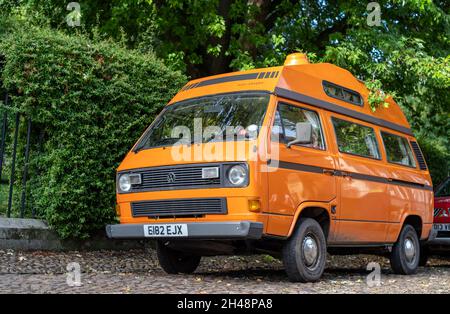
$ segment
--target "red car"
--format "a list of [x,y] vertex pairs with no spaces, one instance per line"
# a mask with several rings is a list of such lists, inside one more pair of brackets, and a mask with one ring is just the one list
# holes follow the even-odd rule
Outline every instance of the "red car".
[[430,242],[433,244],[450,244],[450,176],[446,180],[437,187],[435,192],[434,207],[434,219],[433,230],[435,235],[435,239]]
[[434,216],[433,227],[428,241],[422,246],[419,264],[421,266],[425,266],[431,253],[432,254],[442,255],[440,253],[448,253],[450,246],[450,177],[448,177],[435,189],[434,206]]

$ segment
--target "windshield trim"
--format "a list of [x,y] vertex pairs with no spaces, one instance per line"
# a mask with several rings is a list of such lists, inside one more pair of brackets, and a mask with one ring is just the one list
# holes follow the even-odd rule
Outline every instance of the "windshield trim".
[[[244,94],[248,95],[259,94],[266,94],[273,95],[273,92],[265,90],[247,90],[243,91],[238,91],[219,93],[201,95],[196,97],[186,98],[182,100],[166,105],[161,111],[155,118],[135,145],[132,150],[135,154],[142,150],[146,150],[151,149],[172,146],[176,145],[163,145],[144,148],[143,145],[151,134],[150,131],[154,125],[159,119],[167,110],[173,106],[183,105],[183,102],[188,101],[192,101],[206,97],[223,96],[221,95],[228,96]],[[266,107],[261,121],[264,121],[265,117],[267,113],[267,109]],[[188,145],[202,144],[206,144],[204,143],[193,143]],[[236,141],[241,141],[246,139],[236,139]],[[225,142],[226,140],[222,141]]]
[[206,97],[221,96],[245,94],[268,94],[273,95],[274,93],[268,90],[245,90],[241,91],[235,91],[218,93],[208,94],[204,94],[199,96],[193,97],[188,97],[173,103],[170,103],[165,106],[165,108],[170,106],[177,105],[183,102],[188,101],[200,99]]

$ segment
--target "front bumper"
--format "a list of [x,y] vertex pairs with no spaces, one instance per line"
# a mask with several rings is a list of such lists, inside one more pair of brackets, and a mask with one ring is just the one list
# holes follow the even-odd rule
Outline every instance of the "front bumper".
[[[263,224],[259,222],[241,221],[236,222],[202,222],[180,223],[182,224],[186,224],[188,229],[188,237],[171,237],[172,240],[179,239],[259,239],[262,237],[263,229]],[[148,225],[152,223],[146,224],[122,224],[106,225],[106,231],[108,238],[121,239],[156,239],[156,238],[160,239],[163,237],[144,237],[144,225]],[[176,224],[181,224],[177,222]]]
[[450,237],[438,237],[438,230],[434,228],[434,225],[431,230],[430,235],[428,239],[427,244],[434,245],[450,245]]
[[440,245],[449,246],[450,244],[450,238],[436,238],[432,240],[430,240],[426,243],[433,246],[435,246],[436,244],[436,246]]

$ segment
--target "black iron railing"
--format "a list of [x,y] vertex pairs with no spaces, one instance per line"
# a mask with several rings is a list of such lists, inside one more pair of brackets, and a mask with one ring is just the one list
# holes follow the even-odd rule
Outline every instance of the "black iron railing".
[[[32,130],[32,126],[31,119],[9,109],[10,98],[5,91],[3,94],[3,105],[0,110],[3,111],[1,125],[0,158],[0,186],[2,193],[0,193],[0,216],[25,218],[26,217],[35,217],[35,212],[34,208],[29,206],[31,210],[27,211],[27,184],[29,167],[30,149],[30,138]],[[25,141],[19,141],[19,130],[22,123],[26,123],[26,136]],[[22,169],[17,169],[18,151],[23,152],[24,156],[20,156]],[[14,196],[15,188],[18,190],[16,195],[20,195],[15,200]],[[17,149],[19,145],[26,146],[19,150]],[[15,182],[19,176],[22,182]],[[14,120],[10,128],[11,120]],[[6,188],[9,190],[4,194]],[[19,175],[21,172],[21,179]]]

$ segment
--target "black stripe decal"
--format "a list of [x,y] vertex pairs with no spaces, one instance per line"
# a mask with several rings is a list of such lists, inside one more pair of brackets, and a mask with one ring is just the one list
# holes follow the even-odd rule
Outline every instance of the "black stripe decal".
[[376,223],[393,224],[398,224],[401,222],[387,221],[370,220],[366,220],[348,219],[335,219],[336,221],[340,221],[357,222],[361,222]]
[[276,87],[274,93],[279,96],[311,105],[320,108],[340,114],[348,116],[363,121],[374,124],[379,126],[388,128],[402,133],[413,136],[412,132],[409,128],[378,118],[356,111],[337,105],[333,103],[329,102],[292,91],[282,88]]
[[389,179],[390,183],[392,184],[405,186],[421,188],[427,190],[433,191],[433,187],[431,186],[426,185],[408,181],[401,180],[395,179]]
[[[283,161],[278,161],[278,167],[280,168],[293,170],[314,173],[323,174],[325,170],[333,170],[335,176],[348,176],[355,179],[387,184],[402,186],[420,189],[424,190],[433,191],[433,187],[428,185],[407,181],[395,179],[391,179],[387,178],[364,174],[351,172],[345,172],[337,170],[308,165]],[[275,163],[276,165],[276,161],[272,160],[268,162],[268,166],[275,167],[271,164]]]
[[352,178],[359,180],[363,180],[368,181],[380,183],[389,183],[388,179],[381,177],[363,174],[357,173],[350,173],[346,172],[341,175],[347,175]]
[[223,83],[239,81],[246,80],[261,79],[278,77],[279,71],[268,72],[264,71],[262,72],[252,73],[235,75],[206,80],[199,82],[186,85],[180,91],[185,91],[194,88],[206,86]]
[[201,87],[206,86],[223,83],[238,81],[255,79],[258,77],[258,73],[250,73],[248,74],[243,74],[230,76],[211,79],[199,82],[195,87]]
[[[278,164],[280,168],[289,169],[300,171],[316,173],[324,174],[323,173],[324,168],[310,165],[301,164],[288,162],[282,161],[278,161]],[[269,164],[271,167],[270,163],[274,163],[273,159]]]

